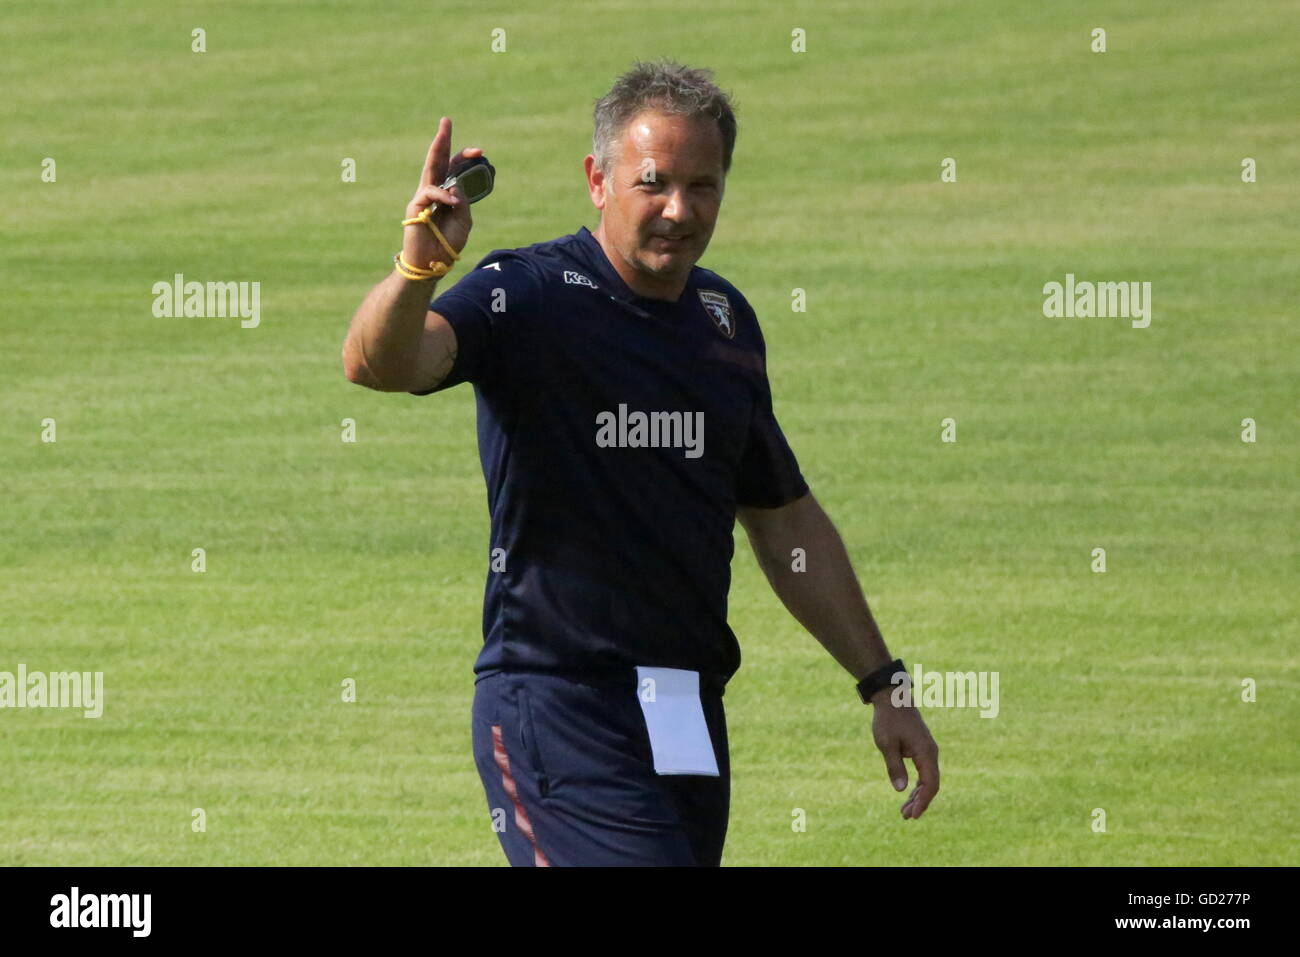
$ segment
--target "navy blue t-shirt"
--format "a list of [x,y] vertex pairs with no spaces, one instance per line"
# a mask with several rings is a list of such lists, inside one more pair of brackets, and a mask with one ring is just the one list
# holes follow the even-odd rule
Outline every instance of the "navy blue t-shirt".
[[583,226],[575,233],[519,249],[493,251],[429,306],[449,321],[458,339],[454,367],[433,393],[468,380],[475,388],[478,441],[492,527],[483,622],[485,645],[474,666],[479,675],[505,670],[615,675],[637,665],[691,669],[725,683],[740,666],[740,649],[726,618],[736,505],[772,508],[803,497],[809,488],[775,418],[765,367],[765,346],[754,311],[734,285],[697,265],[677,303],[636,296],[613,268],[596,238]]

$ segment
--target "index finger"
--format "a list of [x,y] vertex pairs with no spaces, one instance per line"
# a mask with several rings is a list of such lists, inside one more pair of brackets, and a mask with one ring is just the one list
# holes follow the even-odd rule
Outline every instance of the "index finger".
[[451,120],[445,116],[440,118],[439,129],[429,149],[422,173],[420,183],[421,187],[435,185],[441,182],[448,167],[451,130]]

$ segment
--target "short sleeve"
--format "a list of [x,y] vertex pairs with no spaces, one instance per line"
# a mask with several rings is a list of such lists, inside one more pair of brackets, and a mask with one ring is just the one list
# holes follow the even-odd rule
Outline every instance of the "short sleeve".
[[736,500],[739,505],[766,508],[776,508],[801,498],[808,493],[809,487],[801,473],[798,463],[775,417],[770,388],[766,372],[765,347],[752,310],[746,302],[746,309],[752,323],[763,365],[758,381],[759,395],[749,427],[746,446],[737,475]]
[[503,364],[511,342],[510,330],[512,317],[540,307],[543,286],[537,268],[527,257],[510,250],[496,250],[486,256],[450,289],[437,296],[429,305],[429,309],[443,315],[456,334],[456,357],[448,374],[435,388],[421,391],[411,390],[414,395],[427,395],[464,382],[486,383]]

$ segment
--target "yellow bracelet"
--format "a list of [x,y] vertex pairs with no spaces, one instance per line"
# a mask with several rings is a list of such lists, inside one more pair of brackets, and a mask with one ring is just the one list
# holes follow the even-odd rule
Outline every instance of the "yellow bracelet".
[[416,281],[441,278],[452,268],[449,264],[436,261],[430,263],[430,269],[412,265],[406,262],[400,252],[394,256],[394,263],[397,270],[405,278]]
[[414,224],[425,223],[455,262],[460,257],[433,222],[432,217],[432,207],[425,207],[417,216],[400,221],[403,226]]
[[394,263],[397,270],[406,278],[414,280],[424,280],[442,277],[451,268],[445,263],[430,263],[438,268],[424,268],[407,263],[399,252],[394,258]]

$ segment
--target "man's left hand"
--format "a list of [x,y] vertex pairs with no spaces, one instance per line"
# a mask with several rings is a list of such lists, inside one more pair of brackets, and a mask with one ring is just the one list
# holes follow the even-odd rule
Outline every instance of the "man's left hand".
[[896,706],[891,699],[894,689],[880,690],[871,698],[875,712],[872,727],[875,744],[884,757],[889,777],[896,790],[906,790],[908,775],[904,759],[912,759],[917,772],[917,786],[901,808],[902,818],[907,819],[919,818],[929,806],[939,790],[940,776],[938,760],[939,749],[918,710],[913,706]]

